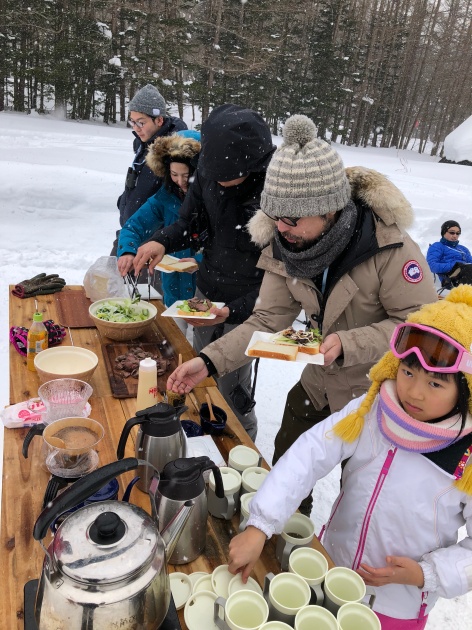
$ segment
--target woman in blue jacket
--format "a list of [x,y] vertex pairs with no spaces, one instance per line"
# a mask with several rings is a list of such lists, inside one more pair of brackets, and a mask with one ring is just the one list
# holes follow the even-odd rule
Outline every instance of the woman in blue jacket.
[[472,264],[472,256],[469,250],[464,246],[459,244],[459,239],[461,232],[460,224],[453,220],[448,220],[441,227],[441,240],[429,246],[427,254],[427,261],[432,272],[438,275],[442,283],[450,279],[449,274],[455,265]]
[[[118,268],[123,276],[132,269],[134,257],[138,248],[158,230],[174,223],[179,217],[179,210],[190,185],[189,181],[195,169],[195,161],[191,163],[200,152],[200,132],[185,130],[173,135],[159,138],[150,146],[146,160],[147,165],[159,177],[163,177],[163,185],[156,194],[149,198],[125,224],[120,233],[117,252],[118,258]],[[193,298],[195,294],[195,274],[175,272],[162,274],[162,283],[164,303],[168,307],[178,300]],[[179,258],[194,257],[192,250],[186,249],[172,254]]]

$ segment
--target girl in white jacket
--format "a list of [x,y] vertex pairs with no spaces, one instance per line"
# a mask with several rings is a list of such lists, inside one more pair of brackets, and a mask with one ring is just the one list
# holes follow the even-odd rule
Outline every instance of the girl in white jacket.
[[[396,328],[390,344],[391,349],[371,370],[372,385],[368,392],[302,435],[274,467],[251,503],[251,513],[246,530],[231,541],[229,549],[229,569],[234,573],[241,571],[244,582],[258,559],[266,539],[281,532],[285,523],[316,482],[342,461],[348,460],[343,472],[341,492],[335,502],[324,533],[323,543],[336,565],[353,567],[376,592],[374,609],[380,618],[383,630],[420,630],[425,627],[428,614],[438,597],[453,598],[472,590],[472,460],[472,356],[468,351],[472,343],[472,286],[462,285],[450,292],[446,299],[423,307]],[[465,524],[468,536],[458,542],[458,531]]]

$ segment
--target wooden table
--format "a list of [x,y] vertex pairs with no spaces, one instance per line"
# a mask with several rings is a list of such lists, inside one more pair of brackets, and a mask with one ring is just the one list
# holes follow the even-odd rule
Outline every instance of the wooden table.
[[[41,438],[35,438],[30,445],[28,460],[23,458],[21,451],[27,429],[5,429],[4,437],[3,484],[1,522],[0,573],[2,577],[0,604],[0,627],[10,630],[24,628],[23,587],[26,582],[40,576],[44,552],[32,536],[33,525],[40,511],[44,493],[49,476],[40,466]],[[115,462],[117,445],[124,422],[135,414],[135,398],[113,398],[105,366],[101,345],[110,341],[102,338],[96,328],[71,329],[73,344],[95,351],[100,360],[91,380],[94,391],[90,401],[92,409],[91,416],[105,427],[105,437],[99,446],[100,464]],[[228,415],[227,428],[223,436],[213,438],[222,456],[227,462],[229,452],[237,443],[256,448],[220,394],[213,379],[208,378],[187,397],[186,403],[190,409],[183,416],[199,422],[198,409],[208,393],[215,404],[225,409]],[[187,565],[169,566],[170,573],[175,570],[190,573],[197,571],[211,572],[215,567],[227,562],[228,543],[239,526],[239,512],[230,522],[208,516],[206,553]],[[37,374],[26,369],[26,359],[10,345],[10,404],[36,397],[40,383]],[[174,351],[182,354],[185,361],[195,356],[192,348],[172,319],[158,316],[150,332],[142,339],[148,343],[164,337],[171,341]],[[10,295],[10,325],[30,326],[35,306],[33,298],[21,300]],[[275,536],[267,543],[254,571],[254,576],[261,585],[267,572],[278,573],[281,569],[275,557]],[[37,296],[38,308],[44,314],[44,318],[58,322],[55,295]],[[149,500],[146,494],[134,488],[131,501],[150,512]],[[132,477],[132,472],[119,477],[121,492]],[[134,441],[129,439],[125,456],[134,456]],[[325,554],[332,567],[332,562],[316,538],[312,544]],[[160,301],[153,301],[160,314],[164,309]],[[181,626],[186,630],[182,611],[179,612]],[[66,287],[64,291],[78,291],[82,287]],[[71,339],[67,335],[62,344],[71,345]]]

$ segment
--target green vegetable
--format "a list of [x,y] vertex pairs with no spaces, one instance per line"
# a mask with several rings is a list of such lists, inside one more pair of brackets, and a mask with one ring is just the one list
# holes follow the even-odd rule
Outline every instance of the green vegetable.
[[127,298],[120,302],[115,302],[112,300],[105,302],[96,310],[94,314],[96,317],[105,321],[124,323],[144,321],[148,319],[150,314],[149,309],[132,306],[137,301]]

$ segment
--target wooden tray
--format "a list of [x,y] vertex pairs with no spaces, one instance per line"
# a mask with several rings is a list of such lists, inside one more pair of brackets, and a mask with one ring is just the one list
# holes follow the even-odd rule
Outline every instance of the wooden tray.
[[57,323],[65,327],[74,328],[95,328],[94,321],[90,318],[88,310],[92,302],[86,297],[84,289],[74,291],[70,291],[64,290],[55,294],[56,307],[57,311],[58,319]]
[[138,382],[138,378],[130,377],[124,378],[114,371],[115,359],[119,356],[128,352],[130,348],[139,347],[145,351],[159,356],[166,359],[170,360],[170,366],[163,376],[158,376],[158,390],[165,393],[167,379],[171,372],[176,369],[178,362],[178,357],[176,357],[171,345],[167,342],[161,343],[139,343],[139,341],[131,341],[127,342],[119,342],[101,345],[112,393],[115,398],[131,398],[137,396]]

